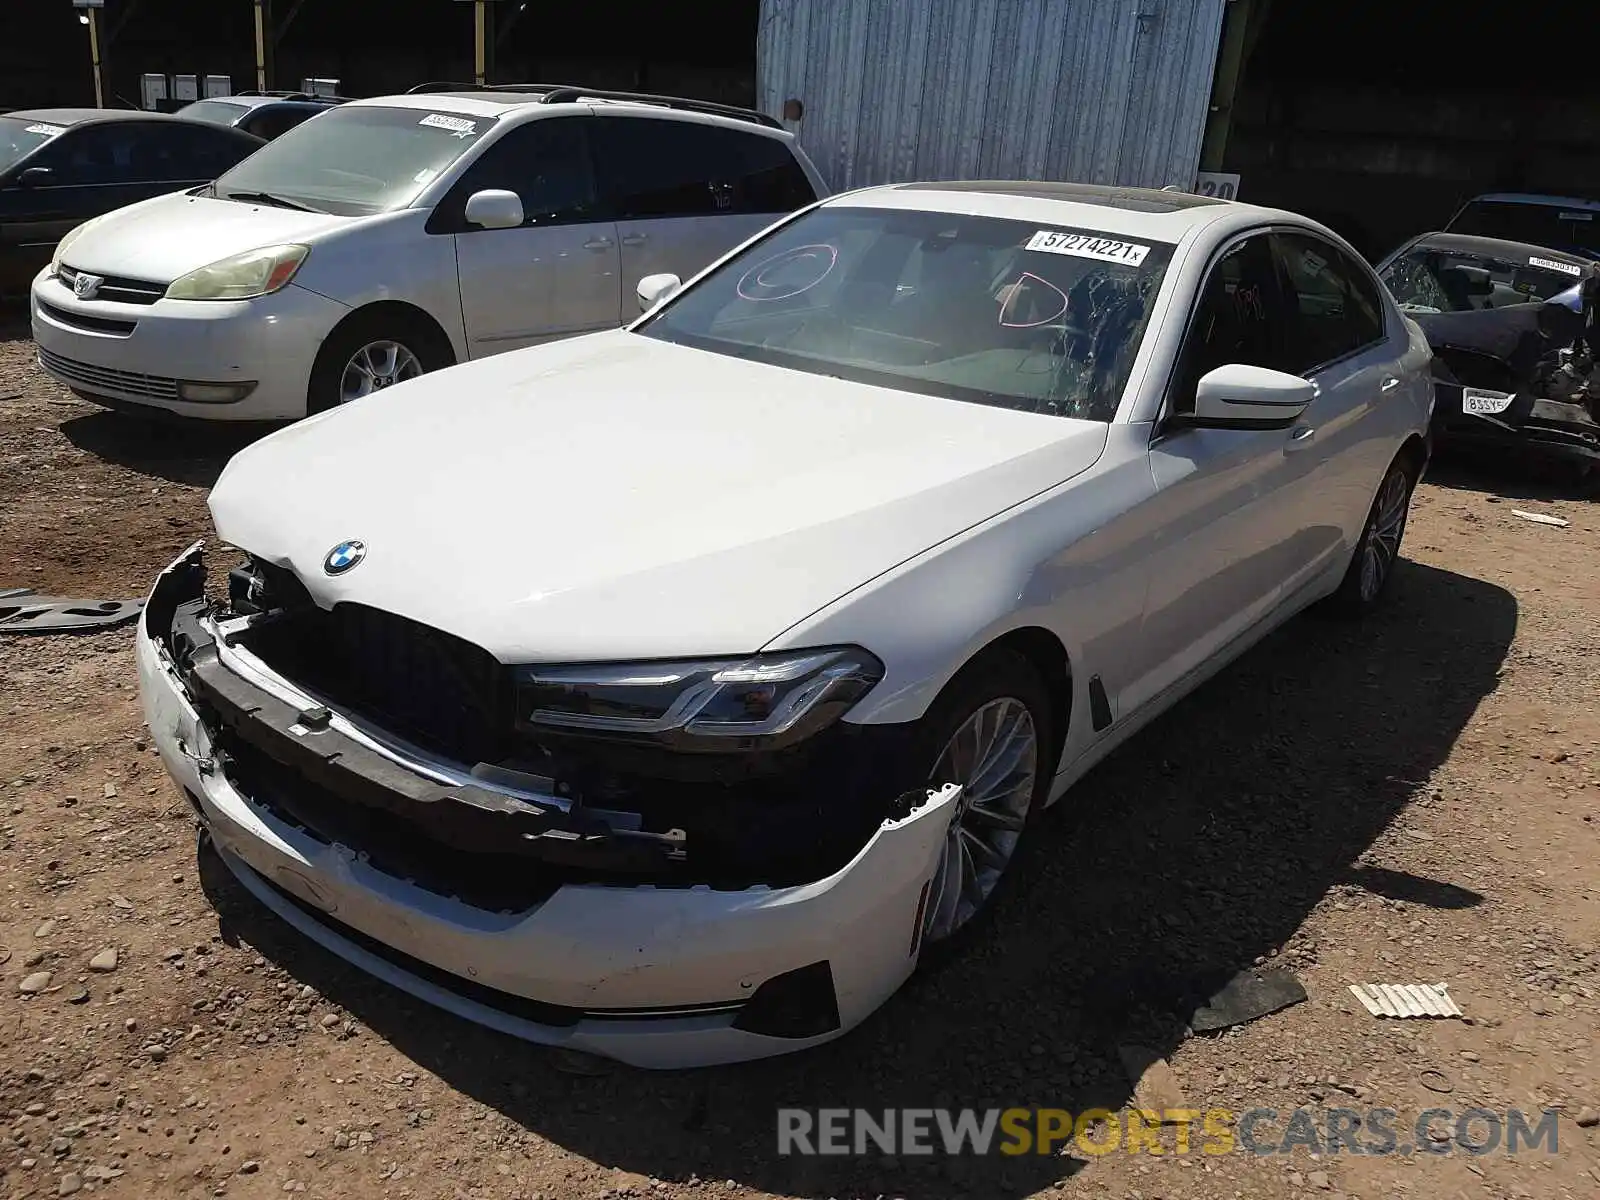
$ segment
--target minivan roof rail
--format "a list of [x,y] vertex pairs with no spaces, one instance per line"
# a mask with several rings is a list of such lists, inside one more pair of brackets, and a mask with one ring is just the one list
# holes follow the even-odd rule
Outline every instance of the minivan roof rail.
[[538,93],[542,104],[572,103],[586,98],[656,105],[681,110],[734,118],[781,130],[785,127],[774,118],[755,110],[713,102],[660,94],[592,88],[576,85],[529,82],[525,83],[491,84],[441,82],[423,83],[410,88],[406,94],[421,94],[458,91],[508,93]]

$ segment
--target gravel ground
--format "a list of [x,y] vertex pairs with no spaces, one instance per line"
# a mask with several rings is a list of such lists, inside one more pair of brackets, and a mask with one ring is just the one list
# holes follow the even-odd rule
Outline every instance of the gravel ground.
[[[1440,474],[1421,490],[1391,606],[1361,628],[1298,620],[1138,738],[1086,781],[1048,823],[990,938],[964,959],[916,980],[855,1034],[821,1051],[744,1067],[674,1074],[591,1069],[425,1008],[339,964],[259,909],[197,845],[185,808],[143,737],[127,630],[78,637],[0,638],[0,1111],[9,1123],[0,1153],[0,1195],[416,1197],[791,1196],[1246,1198],[1595,1196],[1600,1180],[1596,1041],[1600,1028],[1600,743],[1594,630],[1600,626],[1600,522],[1590,501],[1553,498],[1532,476]],[[1098,1156],[1079,1149],[1009,1158],[782,1158],[775,1152],[777,1107],[1125,1106],[1131,1095],[1115,1046],[1129,1041],[1156,1049],[1195,1108],[1277,1109],[1274,1141],[1297,1106],[1392,1107],[1403,1135],[1425,1108],[1559,1109],[1558,1153],[1405,1155],[1178,1153]],[[244,435],[146,426],[78,402],[38,372],[20,320],[0,326],[0,585],[100,598],[138,596],[182,545],[206,533],[205,489]],[[1310,1000],[1220,1036],[1186,1037],[1183,1017],[1220,982],[1257,962],[1291,967]],[[1467,1020],[1376,1021],[1345,990],[1349,982],[1445,980]],[[1564,530],[1521,521],[1513,506],[1566,516]]]

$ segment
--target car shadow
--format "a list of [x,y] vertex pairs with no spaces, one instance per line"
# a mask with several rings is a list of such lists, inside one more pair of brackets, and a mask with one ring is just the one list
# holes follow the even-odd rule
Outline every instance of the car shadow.
[[608,1167],[669,1180],[719,1179],[793,1196],[904,1194],[1023,1196],[1052,1185],[1084,1164],[1070,1157],[780,1157],[776,1138],[778,1108],[1039,1107],[1120,1109],[1131,1095],[1115,1046],[1131,1040],[1166,1056],[1183,1040],[1192,1008],[1234,974],[1282,948],[1330,887],[1356,885],[1416,904],[1460,909],[1482,898],[1446,880],[1424,880],[1360,860],[1377,837],[1419,796],[1496,680],[1518,622],[1513,595],[1476,579],[1406,561],[1396,575],[1390,605],[1359,626],[1306,617],[1291,623],[1130,742],[1073,790],[1046,822],[992,926],[964,957],[916,978],[852,1035],[817,1050],[763,1062],[693,1072],[647,1073],[620,1067],[579,1075],[559,1055],[480,1029],[399,995],[310,944],[258,905],[215,862],[202,876],[229,938],[240,938],[339,1005],[427,1070],[545,1139]]
[[99,411],[68,419],[60,425],[61,432],[74,446],[99,458],[169,483],[209,488],[235,453],[277,427],[266,424],[202,422],[175,417],[168,419],[132,415],[111,411]]
[[1600,494],[1600,471],[1592,471],[1581,478],[1572,463],[1518,448],[1495,450],[1484,447],[1460,447],[1436,455],[1429,467],[1426,482],[1449,490],[1491,494],[1506,499],[1539,502],[1591,499]]

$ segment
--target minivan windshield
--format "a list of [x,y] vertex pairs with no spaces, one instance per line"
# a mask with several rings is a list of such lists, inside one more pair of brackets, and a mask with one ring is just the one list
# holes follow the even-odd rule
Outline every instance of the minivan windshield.
[[47,141],[65,131],[65,127],[31,119],[0,116],[0,173],[5,172]]
[[1382,279],[1403,311],[1413,313],[1462,312],[1544,301],[1572,287],[1582,279],[1583,269],[1564,261],[1535,254],[1512,257],[1461,252],[1423,244],[1416,245],[1384,268]]
[[432,112],[426,109],[349,105],[322,112],[268,143],[215,181],[215,195],[221,198],[271,196],[308,209],[344,215],[363,215],[406,207],[437,176],[480,141],[494,123],[495,118]]
[[1173,249],[1169,244],[1067,226],[951,213],[827,206],[798,217],[730,260],[638,328],[641,335],[786,368],[946,398],[1104,422],[1113,419]]

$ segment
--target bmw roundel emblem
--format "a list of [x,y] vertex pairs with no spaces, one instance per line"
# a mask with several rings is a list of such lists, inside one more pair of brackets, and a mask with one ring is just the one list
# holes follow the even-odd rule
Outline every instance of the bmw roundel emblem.
[[324,558],[323,567],[325,573],[331,576],[342,575],[357,566],[364,558],[366,551],[365,544],[358,540],[347,540],[333,547]]

